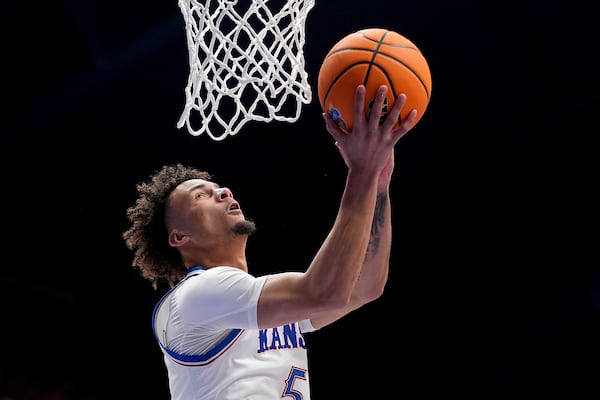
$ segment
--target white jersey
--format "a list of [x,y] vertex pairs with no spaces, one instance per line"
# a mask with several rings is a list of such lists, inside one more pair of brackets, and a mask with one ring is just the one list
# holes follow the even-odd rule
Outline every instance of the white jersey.
[[163,352],[168,374],[170,391],[172,400],[262,400],[277,399],[310,400],[310,392],[306,344],[301,333],[315,330],[308,320],[269,329],[257,329],[257,307],[258,299],[267,277],[255,277],[237,268],[222,266],[206,270],[201,267],[192,268],[181,282],[163,296],[155,308],[153,315],[153,330]]

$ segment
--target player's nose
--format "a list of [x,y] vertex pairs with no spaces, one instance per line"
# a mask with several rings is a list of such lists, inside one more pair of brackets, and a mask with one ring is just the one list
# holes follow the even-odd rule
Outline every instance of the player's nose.
[[230,189],[223,187],[224,188],[219,188],[217,192],[217,198],[220,200],[224,200],[228,198],[233,198],[233,195]]

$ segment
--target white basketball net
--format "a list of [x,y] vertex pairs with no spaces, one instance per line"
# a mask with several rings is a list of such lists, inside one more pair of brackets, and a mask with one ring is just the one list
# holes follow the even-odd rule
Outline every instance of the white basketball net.
[[306,71],[303,50],[305,39],[305,26],[307,15],[314,4],[314,0],[284,0],[280,10],[271,10],[268,6],[269,0],[177,0],[185,21],[190,71],[185,91],[186,103],[177,127],[186,126],[191,135],[197,136],[205,132],[213,139],[219,141],[230,135],[237,134],[244,124],[252,120],[266,122],[273,120],[292,122],[298,121],[302,106],[311,102],[312,94]]

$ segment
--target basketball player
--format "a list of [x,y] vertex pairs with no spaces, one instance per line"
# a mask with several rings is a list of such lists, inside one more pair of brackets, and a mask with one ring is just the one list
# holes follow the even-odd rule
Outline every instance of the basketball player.
[[344,133],[328,115],[324,115],[328,132],[332,135],[347,167],[346,183],[336,218],[328,235],[305,272],[286,272],[257,277],[249,274],[245,251],[248,238],[255,230],[255,224],[245,217],[231,190],[212,181],[207,172],[178,164],[164,167],[149,180],[138,185],[138,200],[126,211],[132,226],[122,234],[128,248],[134,251],[133,265],[155,285],[160,279],[169,282],[171,287],[154,309],[153,327],[156,338],[163,353],[172,400],[212,399],[227,400],[310,399],[309,375],[304,334],[326,326],[381,295],[387,280],[391,241],[389,186],[394,166],[394,146],[408,131],[416,116],[415,109],[397,130],[392,129],[407,97],[400,95],[383,123],[379,124],[387,87],[379,88],[369,119],[364,116],[365,89],[362,85],[357,88],[354,101],[354,125],[351,134]]

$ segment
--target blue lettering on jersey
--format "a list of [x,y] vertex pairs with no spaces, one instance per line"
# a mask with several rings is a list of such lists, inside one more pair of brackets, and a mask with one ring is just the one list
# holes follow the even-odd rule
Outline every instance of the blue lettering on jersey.
[[291,348],[306,348],[302,333],[297,328],[296,323],[293,323],[282,326],[268,329],[260,329],[258,339],[259,340],[258,353],[261,353],[269,350],[273,350]]

